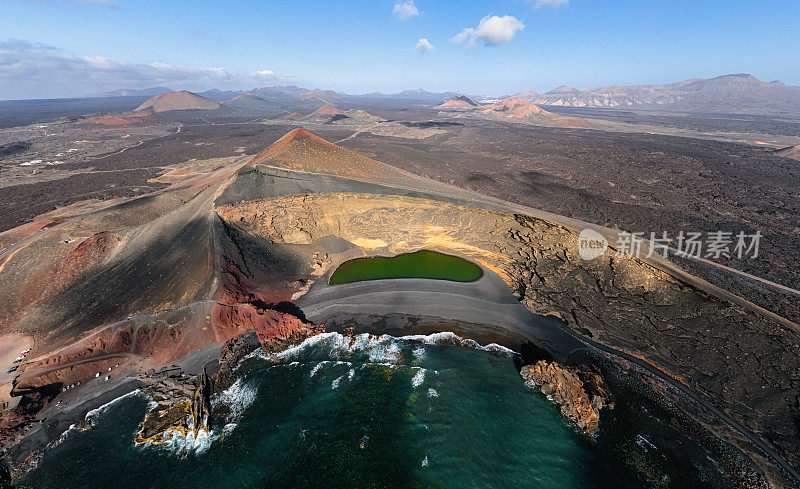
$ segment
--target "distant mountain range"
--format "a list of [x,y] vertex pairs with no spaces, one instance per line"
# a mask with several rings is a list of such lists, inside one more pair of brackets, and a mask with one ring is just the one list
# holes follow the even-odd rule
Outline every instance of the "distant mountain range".
[[250,91],[253,94],[265,99],[285,99],[292,98],[308,90],[308,89],[292,85],[290,86],[273,86],[257,88]]
[[411,90],[405,90],[401,92],[388,94],[380,92],[374,92],[355,96],[355,97],[374,98],[409,99],[408,100],[434,101],[438,102],[446,100],[462,94],[459,92],[429,92],[423,89],[415,89]]
[[339,100],[345,98],[345,96],[332,90],[320,90],[316,89],[314,90],[306,90],[299,93],[295,95],[295,97],[304,100],[313,100],[315,99],[327,102],[328,103]]
[[197,92],[197,94],[205,98],[219,102],[231,99],[239,95],[245,94],[246,92],[242,90],[226,90],[213,89],[201,92]]
[[[662,85],[637,85],[581,88],[561,86],[542,94],[535,91],[525,91],[514,94],[515,99],[540,105],[597,108],[617,108],[683,112],[694,112],[800,116],[800,87],[788,86],[779,81],[763,82],[748,74],[731,74],[708,79],[693,79]],[[423,89],[408,90],[387,94],[376,92],[360,95],[348,95],[330,90],[310,89],[294,86],[271,86],[239,91],[213,89],[196,94],[217,102],[227,101],[244,94],[250,94],[268,101],[294,99],[310,100],[317,99],[329,104],[343,99],[374,98],[413,100],[434,103],[438,103],[464,95],[460,92],[429,92]],[[156,87],[141,90],[122,89],[91,96],[151,96],[172,90],[164,87]],[[486,95],[468,97],[481,103],[492,103],[498,101]]]
[[223,101],[222,104],[228,107],[247,109],[267,109],[272,107],[272,103],[251,93],[244,93]]
[[748,74],[731,74],[708,79],[692,79],[664,85],[639,85],[600,87],[579,89],[571,87],[562,86],[543,94],[535,92],[520,92],[514,95],[518,99],[542,105],[580,107],[597,107],[630,108],[694,112],[709,112],[776,115],[785,114],[800,115],[800,87],[788,86],[779,81],[763,82]]
[[144,97],[142,96],[150,97],[161,93],[174,91],[170,88],[164,87],[150,87],[152,88],[140,89],[119,89],[106,92],[90,94],[85,97],[110,97],[133,96]]

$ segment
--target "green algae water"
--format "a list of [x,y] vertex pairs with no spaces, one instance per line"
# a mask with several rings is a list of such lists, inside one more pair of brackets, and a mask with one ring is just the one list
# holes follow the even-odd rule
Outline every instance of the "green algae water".
[[598,440],[590,440],[568,426],[553,403],[519,377],[511,353],[499,347],[482,347],[447,333],[402,339],[361,335],[351,338],[328,332],[274,357],[251,355],[240,364],[235,384],[212,400],[215,422],[214,432],[195,441],[175,436],[169,444],[134,446],[133,435],[151,403],[143,394],[130,395],[90,414],[93,429],[69,432],[58,445],[46,451],[37,468],[21,482],[21,487],[40,488],[349,488],[592,488],[729,487],[712,458],[690,440],[670,432],[670,427],[637,405],[615,408],[611,425],[602,425]]
[[476,280],[482,276],[482,269],[475,264],[461,258],[428,250],[421,250],[416,252],[402,254],[391,257],[367,257],[350,260],[340,265],[332,275],[329,281],[331,285],[361,281],[391,278],[417,278],[440,279],[462,282],[468,282]]

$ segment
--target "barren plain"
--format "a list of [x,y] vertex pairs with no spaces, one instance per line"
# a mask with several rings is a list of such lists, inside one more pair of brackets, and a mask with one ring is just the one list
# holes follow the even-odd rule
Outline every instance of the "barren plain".
[[[185,429],[188,411],[195,431],[209,411],[204,399],[229,384],[232,358],[241,358],[244,348],[279,349],[328,328],[341,331],[429,333],[456,323],[465,337],[502,344],[518,352],[520,363],[555,362],[582,375],[602,375],[613,391],[627,385],[671,413],[675,427],[700,439],[711,453],[724,454],[725,470],[735,474],[741,487],[796,485],[800,448],[800,334],[797,296],[702,263],[675,263],[617,255],[614,245],[591,262],[578,256],[578,236],[583,226],[634,231],[759,231],[764,234],[759,257],[751,261],[723,260],[718,263],[790,288],[798,288],[800,173],[797,161],[774,154],[782,139],[771,145],[703,139],[696,119],[667,121],[698,137],[648,133],[663,120],[647,122],[644,133],[555,127],[443,114],[431,105],[371,100],[341,100],[332,118],[307,117],[324,103],[310,99],[298,104],[277,105],[260,113],[201,111],[171,113],[150,132],[127,137],[129,121],[107,132],[96,150],[54,165],[22,167],[9,158],[1,172],[0,335],[23,335],[33,349],[0,393],[15,404],[0,419],[4,459],[17,474],[23,473],[38,452],[97,403],[139,388],[161,400],[139,435],[155,441],[170,429]],[[462,257],[482,266],[486,276],[473,284],[435,283],[416,278],[330,286],[326,280],[341,262],[359,256],[390,255],[426,248]],[[84,119],[58,122],[61,133],[27,141],[18,127],[3,131],[10,150],[35,160],[76,138]],[[759,121],[748,120],[735,134],[755,134]],[[763,136],[790,126],[763,127]],[[53,167],[58,175],[32,172]]]

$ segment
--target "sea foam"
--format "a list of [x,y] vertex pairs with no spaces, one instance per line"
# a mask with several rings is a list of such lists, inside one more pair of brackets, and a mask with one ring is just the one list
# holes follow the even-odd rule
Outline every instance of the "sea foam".
[[415,388],[419,387],[424,381],[426,370],[423,368],[419,368],[417,372],[413,377],[411,381],[412,386]]
[[449,345],[465,347],[481,351],[503,354],[514,357],[517,353],[506,347],[493,343],[482,345],[475,340],[463,338],[452,332],[439,332],[426,335],[407,335],[399,337],[400,340],[423,343],[429,345]]
[[96,424],[98,417],[103,413],[109,408],[121,400],[140,395],[145,397],[152,402],[141,390],[138,389],[114,399],[109,402],[102,405],[95,409],[90,410],[86,413],[85,418],[94,427]]
[[235,381],[232,385],[217,395],[212,401],[212,407],[216,407],[219,403],[227,406],[229,413],[229,419],[238,419],[251,404],[252,406],[257,394],[257,390],[255,386],[244,381],[240,378]]

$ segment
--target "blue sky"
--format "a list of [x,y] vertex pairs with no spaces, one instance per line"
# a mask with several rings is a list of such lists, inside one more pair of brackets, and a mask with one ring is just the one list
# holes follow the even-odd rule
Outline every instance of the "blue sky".
[[[394,0],[313,1],[101,0],[3,0],[3,28],[0,32],[0,99],[69,96],[116,88],[139,88],[165,84],[175,89],[240,88],[287,83],[359,93],[378,90],[388,92],[420,87],[433,91],[462,90],[468,93],[504,94],[524,90],[547,91],[561,84],[581,87],[617,84],[666,83],[689,78],[748,72],[765,81],[776,79],[800,86],[800,2],[794,0],[752,1],[728,0],[537,0],[457,1],[414,0],[412,8]],[[419,44],[432,49],[414,49]]]

